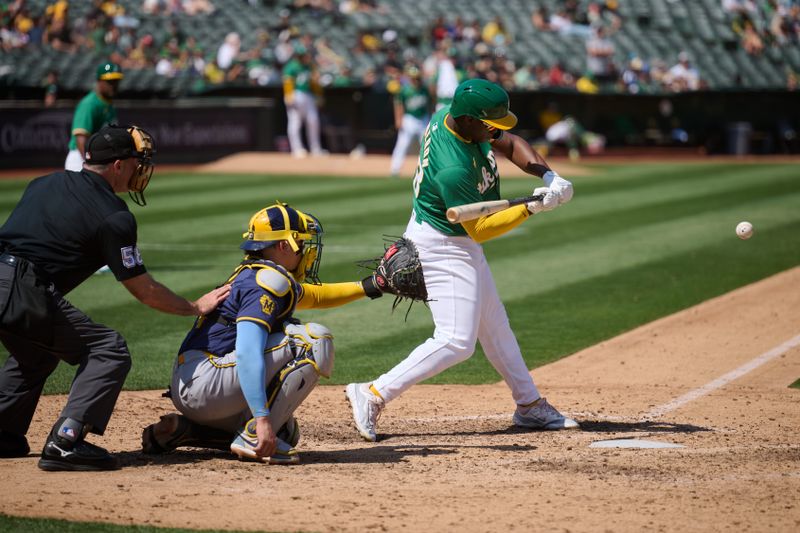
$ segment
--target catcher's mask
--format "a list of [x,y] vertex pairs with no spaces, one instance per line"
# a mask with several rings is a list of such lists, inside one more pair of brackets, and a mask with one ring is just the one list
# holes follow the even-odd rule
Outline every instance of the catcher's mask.
[[136,156],[138,164],[137,168],[129,182],[129,194],[135,203],[142,206],[146,205],[146,201],[144,195],[144,191],[148,184],[152,176],[154,169],[152,158],[155,152],[153,139],[151,135],[143,129],[136,126],[130,126],[127,131],[131,134],[135,144]]
[[295,279],[299,282],[307,281],[314,284],[319,284],[318,270],[321,259],[323,229],[319,221],[313,215],[307,214],[295,209],[284,203],[277,203],[259,211],[252,216],[249,223],[247,232],[242,235],[245,240],[240,246],[243,251],[250,252],[260,251],[276,244],[281,241],[287,241],[295,253],[302,252],[302,257],[298,265],[292,273]]
[[142,206],[146,205],[144,191],[150,181],[154,168],[152,158],[155,152],[153,138],[146,130],[134,125],[124,127],[113,125],[104,127],[96,133],[90,137],[86,145],[85,160],[91,164],[105,164],[136,157],[138,165],[128,183],[129,194],[134,202]]

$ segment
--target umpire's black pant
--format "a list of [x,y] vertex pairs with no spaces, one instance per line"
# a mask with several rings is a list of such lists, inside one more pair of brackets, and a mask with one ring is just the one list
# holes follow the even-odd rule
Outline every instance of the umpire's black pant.
[[123,337],[115,330],[94,322],[90,318],[59,295],[55,293],[56,309],[53,318],[53,341],[42,342],[0,329],[0,339],[11,354],[0,372],[0,429],[23,435],[27,433],[46,379],[55,369],[59,360],[79,366],[72,384],[67,402],[60,417],[68,417],[90,425],[90,432],[103,435],[117,399],[131,365],[129,350]]

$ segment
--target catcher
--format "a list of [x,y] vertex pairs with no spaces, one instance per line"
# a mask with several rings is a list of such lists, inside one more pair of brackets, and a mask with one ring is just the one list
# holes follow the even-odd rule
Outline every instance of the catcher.
[[293,310],[340,306],[367,296],[375,299],[383,294],[379,284],[387,287],[386,281],[375,273],[358,282],[321,284],[318,277],[322,246],[323,227],[316,218],[279,202],[253,214],[241,245],[246,255],[225,283],[231,286],[230,294],[214,313],[198,318],[182,344],[174,364],[169,395],[180,414],[169,414],[143,430],[142,443],[144,453],[165,453],[183,445],[229,450],[240,458],[275,464],[296,464],[300,460],[295,448],[299,439],[299,430],[293,413],[316,385],[320,376],[330,377],[334,361],[333,337],[327,327],[314,323],[302,324],[292,318]]

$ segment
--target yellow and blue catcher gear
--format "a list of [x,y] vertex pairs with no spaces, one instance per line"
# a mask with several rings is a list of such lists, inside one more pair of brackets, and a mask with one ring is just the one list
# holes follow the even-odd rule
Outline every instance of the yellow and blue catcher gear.
[[284,240],[288,242],[294,252],[301,252],[303,256],[298,266],[292,273],[296,281],[301,282],[305,281],[319,285],[318,270],[321,259],[323,230],[319,220],[312,215],[297,210],[284,203],[277,203],[259,211],[252,216],[249,223],[247,232],[242,235],[245,240],[239,248],[248,252],[262,250]]

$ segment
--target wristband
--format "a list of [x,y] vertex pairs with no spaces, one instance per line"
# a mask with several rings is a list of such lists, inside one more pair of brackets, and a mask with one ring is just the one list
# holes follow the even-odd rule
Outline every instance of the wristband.
[[552,183],[556,178],[560,177],[556,172],[552,170],[549,170],[543,174],[542,177],[542,181],[543,179],[545,185],[549,188]]
[[374,299],[380,298],[383,294],[375,281],[374,275],[370,275],[362,280],[361,283],[365,293],[369,298]]

